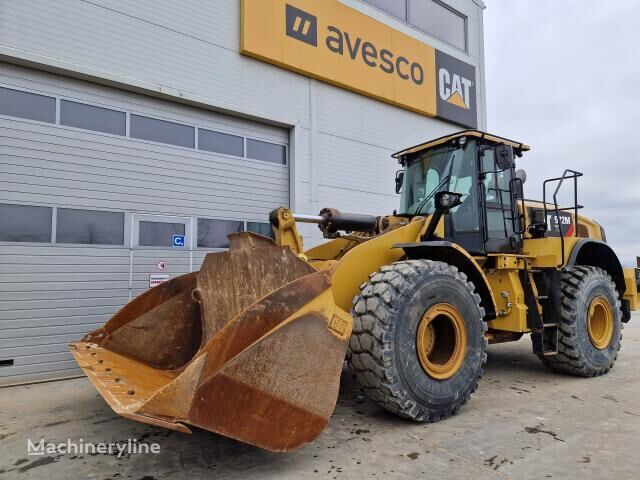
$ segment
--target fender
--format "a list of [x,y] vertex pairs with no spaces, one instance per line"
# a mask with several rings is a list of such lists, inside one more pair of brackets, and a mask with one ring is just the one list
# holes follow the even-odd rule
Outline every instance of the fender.
[[599,267],[605,270],[612,277],[621,299],[626,290],[623,270],[620,262],[617,256],[608,244],[602,241],[586,238],[578,241],[574,246],[570,254],[565,267],[568,270],[578,265]]
[[602,241],[586,238],[578,241],[574,246],[570,254],[565,267],[568,270],[578,265],[599,267],[606,271],[612,278],[618,291],[622,307],[622,322],[627,323],[631,318],[629,300],[624,298],[624,294],[626,290],[626,286],[623,269],[617,256],[608,244]]
[[488,281],[482,269],[473,257],[457,244],[447,241],[425,241],[417,243],[402,243],[396,244],[391,248],[399,248],[403,249],[407,256],[412,259],[427,259],[445,262],[454,266],[467,275],[470,281],[474,283],[477,291],[481,298],[481,306],[484,307],[486,315],[485,320],[496,319],[496,305],[495,298],[488,284]]

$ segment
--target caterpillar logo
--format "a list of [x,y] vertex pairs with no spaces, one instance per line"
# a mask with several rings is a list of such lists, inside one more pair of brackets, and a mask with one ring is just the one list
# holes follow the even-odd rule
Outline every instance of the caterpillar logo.
[[470,97],[472,81],[457,74],[452,74],[442,67],[439,72],[439,94],[441,99],[455,106],[468,110],[471,108]]
[[437,80],[438,116],[442,117],[463,125],[477,127],[475,72],[474,67],[440,51],[436,51]]
[[242,0],[242,28],[241,53],[276,65],[424,115],[435,116],[469,127],[477,127],[475,68],[385,24],[380,22],[337,0]]

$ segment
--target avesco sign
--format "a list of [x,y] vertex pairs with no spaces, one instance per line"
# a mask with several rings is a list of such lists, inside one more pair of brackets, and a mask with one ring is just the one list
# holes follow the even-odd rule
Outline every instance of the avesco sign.
[[409,80],[418,85],[423,85],[425,78],[425,74],[423,66],[419,63],[408,58],[402,55],[397,55],[389,49],[384,48],[380,49],[373,43],[356,36],[355,38],[345,31],[344,32],[337,27],[333,26],[329,26],[325,42],[326,47],[334,53],[341,55],[347,55],[354,61],[361,61],[371,68],[378,68],[384,72],[391,75],[396,75],[404,80]]

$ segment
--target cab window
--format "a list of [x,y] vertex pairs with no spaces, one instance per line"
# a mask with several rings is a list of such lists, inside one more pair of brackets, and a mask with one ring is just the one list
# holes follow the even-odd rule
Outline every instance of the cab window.
[[510,184],[512,177],[512,169],[499,170],[495,161],[495,150],[491,148],[484,151],[484,155],[482,158],[482,173],[484,177],[483,183],[486,206],[486,212],[487,232],[489,238],[507,238],[513,234],[512,215],[512,203],[510,191]]
[[456,232],[472,232],[479,231],[479,218],[478,197],[476,193],[476,177],[474,165],[475,161],[475,148],[466,148],[464,151],[464,158],[454,164],[451,174],[448,190],[462,195],[461,199],[462,203],[451,210],[451,217]]
[[486,203],[500,205],[500,193],[502,197],[502,203],[506,206],[511,205],[511,197],[509,192],[512,175],[511,169],[503,170],[499,171],[495,162],[495,149],[489,149],[484,152],[484,156],[482,162],[482,170],[485,176],[484,182]]

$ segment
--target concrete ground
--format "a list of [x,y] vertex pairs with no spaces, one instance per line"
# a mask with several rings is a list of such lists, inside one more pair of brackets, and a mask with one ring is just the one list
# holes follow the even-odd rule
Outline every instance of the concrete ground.
[[[516,479],[623,479],[640,478],[640,381],[637,374],[640,363],[640,315],[635,315],[624,331],[623,348],[615,368],[606,376],[593,379],[573,378],[546,370],[530,352],[529,340],[490,347],[486,374],[471,402],[455,417],[437,424],[415,424],[393,417],[362,397],[345,373],[339,401],[329,427],[314,443],[290,454],[272,454],[199,429],[191,436],[133,422],[114,415],[86,378],[0,389],[0,479],[52,478],[133,479],[193,478],[260,479],[359,479],[363,478]],[[42,438],[49,442],[121,442],[131,438],[143,442],[158,442],[161,454],[133,454],[119,458],[104,454],[27,456],[27,439],[37,442]]]

